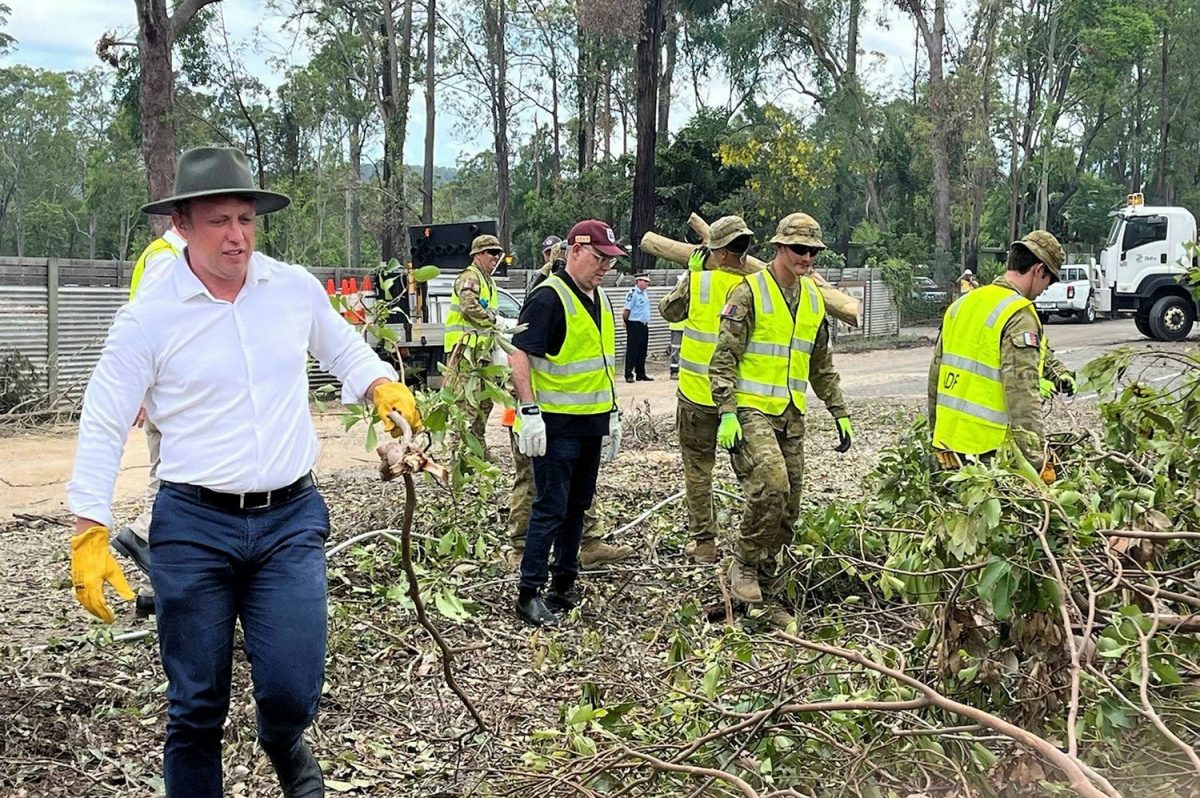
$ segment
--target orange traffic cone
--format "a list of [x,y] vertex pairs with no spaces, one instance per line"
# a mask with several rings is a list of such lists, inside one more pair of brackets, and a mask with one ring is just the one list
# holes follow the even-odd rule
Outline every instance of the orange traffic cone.
[[326,290],[327,294],[331,296],[335,295],[335,289],[333,277],[326,280]]

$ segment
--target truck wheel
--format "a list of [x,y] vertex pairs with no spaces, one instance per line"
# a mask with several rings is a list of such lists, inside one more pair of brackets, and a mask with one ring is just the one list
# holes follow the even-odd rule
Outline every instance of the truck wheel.
[[1153,304],[1149,317],[1150,328],[1154,338],[1164,341],[1182,341],[1189,335],[1195,320],[1195,308],[1192,301],[1173,295],[1160,298]]
[[1089,300],[1084,309],[1079,315],[1079,317],[1085,324],[1091,324],[1095,322],[1097,315],[1095,304]]
[[1140,313],[1133,316],[1136,329],[1145,337],[1153,339],[1154,337],[1149,325],[1148,317],[1144,316]]

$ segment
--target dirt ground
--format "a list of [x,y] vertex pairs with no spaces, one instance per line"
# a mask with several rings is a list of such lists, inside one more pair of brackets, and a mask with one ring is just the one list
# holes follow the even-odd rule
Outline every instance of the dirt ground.
[[[71,474],[77,428],[73,424],[5,437],[0,430],[0,484],[4,485],[0,511],[0,523],[24,513],[56,517],[65,513],[65,485]],[[847,399],[865,398],[919,400],[924,397],[932,346],[841,353],[835,357]],[[1152,345],[1137,332],[1131,320],[1090,324],[1052,323],[1047,330],[1057,354],[1074,369],[1115,346],[1126,345],[1148,348]],[[376,455],[363,449],[358,431],[343,432],[336,407],[325,413],[314,413],[314,421],[322,449],[316,465],[318,473],[334,473],[362,468],[374,470]],[[652,381],[617,385],[622,408],[643,407],[648,401],[651,414],[660,415],[674,413],[676,383],[667,379],[665,362],[661,357],[651,362]],[[148,472],[148,459],[142,430],[132,429],[116,488],[117,504],[141,497]],[[506,445],[497,412],[491,420],[489,435],[497,445]],[[912,328],[906,333],[936,337],[936,328]],[[1192,345],[1154,345],[1162,348],[1183,349]]]

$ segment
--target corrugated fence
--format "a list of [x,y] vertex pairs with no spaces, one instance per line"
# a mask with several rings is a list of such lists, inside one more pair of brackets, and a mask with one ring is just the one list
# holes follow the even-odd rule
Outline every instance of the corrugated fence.
[[[108,327],[117,309],[127,300],[130,262],[0,258],[0,356],[13,349],[26,357],[39,373],[41,386],[50,396],[74,396],[81,392],[99,356]],[[864,324],[857,330],[838,324],[837,336],[880,337],[899,333],[899,315],[893,293],[876,269],[845,269],[826,273],[826,278],[861,298],[864,304]],[[602,287],[617,314],[617,357],[623,361],[626,335],[619,316],[632,281],[628,275],[609,273]],[[651,361],[666,361],[671,336],[667,324],[655,310],[650,322],[649,353]],[[648,293],[653,309],[675,284],[681,270],[652,271]],[[496,281],[519,301],[523,301],[532,272],[514,271]],[[368,271],[312,267],[311,271],[323,282],[332,278],[337,286],[345,276],[361,278]],[[313,369],[314,382],[329,381]]]

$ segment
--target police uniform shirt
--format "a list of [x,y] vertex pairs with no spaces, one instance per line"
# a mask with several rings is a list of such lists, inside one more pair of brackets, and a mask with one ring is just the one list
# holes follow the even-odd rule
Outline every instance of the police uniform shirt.
[[629,310],[629,321],[644,323],[649,325],[650,319],[650,305],[647,293],[635,287],[630,289],[625,298],[624,309]]
[[[513,336],[513,345],[529,355],[539,357],[555,356],[560,352],[566,337],[567,323],[562,301],[553,289],[544,288],[530,293],[520,313],[519,323],[528,327]],[[609,431],[609,413],[578,415],[543,412],[548,435],[569,436],[606,436]],[[599,329],[601,308],[598,302],[581,291],[564,269],[558,275],[580,300],[592,320]]]

